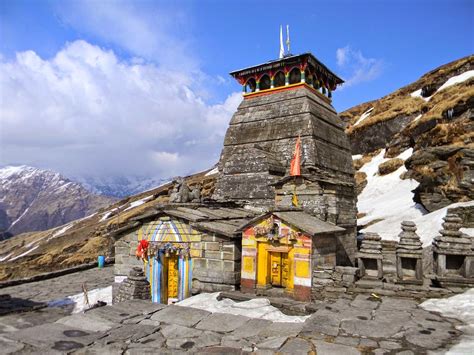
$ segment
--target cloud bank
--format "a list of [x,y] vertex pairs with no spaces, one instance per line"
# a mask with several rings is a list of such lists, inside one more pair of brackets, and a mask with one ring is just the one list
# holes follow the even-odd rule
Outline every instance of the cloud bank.
[[382,73],[384,64],[383,60],[374,58],[368,58],[364,56],[360,50],[353,49],[349,46],[345,46],[345,47],[337,49],[336,54],[337,64],[344,75],[345,81],[343,88],[353,86],[365,82],[371,81],[379,77]]
[[95,176],[99,177],[141,175],[157,177],[167,177],[185,174],[209,167],[218,160],[224,134],[231,116],[241,101],[240,93],[231,94],[222,104],[207,105],[198,95],[199,78],[185,72],[167,70],[165,66],[158,65],[142,59],[122,60],[113,52],[81,40],[66,44],[52,59],[42,59],[33,51],[17,53],[16,59],[8,61],[0,58],[0,83],[1,87],[0,120],[0,133],[1,145],[0,164],[26,164],[53,169],[71,176]]

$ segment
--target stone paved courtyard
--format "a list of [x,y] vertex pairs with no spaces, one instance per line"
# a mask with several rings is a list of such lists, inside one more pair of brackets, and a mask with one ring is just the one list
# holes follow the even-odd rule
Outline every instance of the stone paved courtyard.
[[167,306],[141,301],[129,301],[114,305],[97,308],[83,313],[68,315],[67,310],[59,308],[48,308],[0,317],[0,345],[3,353],[27,354],[62,353],[87,354],[119,354],[174,353],[208,353],[237,354],[255,351],[262,354],[276,352],[290,354],[417,354],[436,349],[446,349],[456,343],[461,333],[453,327],[460,322],[420,309],[414,300],[390,297],[375,298],[363,294],[355,296],[346,295],[334,301],[325,301],[318,304],[316,311],[303,323],[284,323],[227,314],[213,313],[198,309],[173,305]]

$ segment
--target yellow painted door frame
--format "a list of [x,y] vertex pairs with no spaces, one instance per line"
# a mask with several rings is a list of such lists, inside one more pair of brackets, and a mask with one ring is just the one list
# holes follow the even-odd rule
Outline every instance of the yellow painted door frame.
[[179,281],[178,260],[178,255],[172,255],[168,257],[164,257],[163,261],[162,276],[162,293],[161,295],[162,303],[167,304],[170,298],[178,298]]
[[282,253],[278,252],[269,252],[270,256],[270,260],[271,278],[271,285],[275,287],[279,287],[282,286]]

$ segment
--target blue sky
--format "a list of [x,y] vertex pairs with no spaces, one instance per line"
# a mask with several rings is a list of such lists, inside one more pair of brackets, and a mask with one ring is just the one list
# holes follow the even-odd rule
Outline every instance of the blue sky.
[[2,136],[0,164],[27,164],[54,169],[70,175],[84,175],[151,174],[163,177],[186,173],[205,168],[217,161],[228,121],[240,100],[240,87],[227,75],[230,71],[276,58],[278,54],[279,25],[290,24],[292,52],[296,54],[309,51],[347,81],[347,86],[334,92],[333,103],[338,111],[382,96],[415,80],[431,69],[474,52],[474,1],[300,1],[293,4],[287,1],[50,1],[0,0],[0,40]]

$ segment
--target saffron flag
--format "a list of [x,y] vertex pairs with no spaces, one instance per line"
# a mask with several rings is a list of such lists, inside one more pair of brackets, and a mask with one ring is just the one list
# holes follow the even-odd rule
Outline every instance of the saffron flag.
[[300,138],[299,136],[296,142],[293,158],[291,161],[290,168],[290,176],[300,176],[301,174],[301,166],[300,168],[301,162],[301,156],[300,158],[301,150],[301,146],[300,148],[301,142]]

